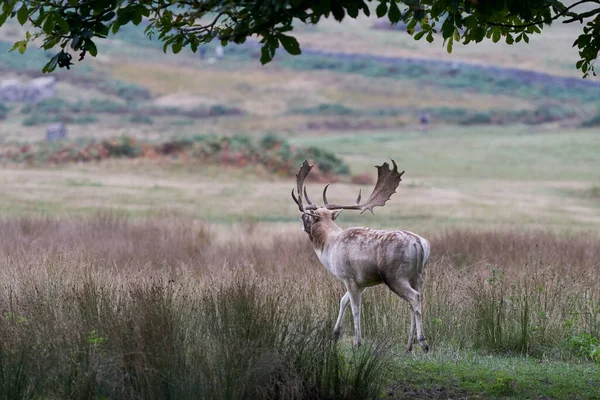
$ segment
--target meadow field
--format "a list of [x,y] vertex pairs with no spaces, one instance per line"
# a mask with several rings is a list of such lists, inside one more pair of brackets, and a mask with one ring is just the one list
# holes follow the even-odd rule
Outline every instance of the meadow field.
[[[360,19],[342,25],[328,21],[297,33],[306,53],[299,57],[278,56],[270,66],[259,66],[257,46],[226,47],[223,62],[201,61],[193,54],[163,55],[158,44],[144,40],[141,29],[123,28],[124,35],[107,39],[98,58],[56,75],[58,96],[35,105],[0,103],[0,394],[0,399],[486,399],[491,398],[600,399],[600,173],[600,92],[597,80],[580,81],[572,65],[572,27],[551,27],[548,36],[532,39],[530,46],[485,45],[458,48],[448,57],[441,46],[427,46],[396,30],[374,29],[374,20]],[[375,166],[394,158],[405,174],[396,194],[372,215],[343,211],[338,225],[410,230],[428,239],[433,247],[424,282],[424,329],[432,351],[404,354],[409,324],[408,305],[383,286],[367,290],[363,298],[363,347],[352,347],[352,321],[347,312],[341,340],[333,341],[332,331],[344,286],[325,272],[300,225],[298,209],[290,197],[295,171],[307,157],[322,167],[319,179],[307,183],[314,200],[328,181],[330,202],[351,203],[360,189],[368,196],[375,182]],[[0,78],[28,80],[39,75],[45,54],[32,48],[22,55],[0,52]],[[53,143],[44,142],[46,125],[67,118],[68,139]],[[0,51],[23,33],[15,24],[0,30]],[[427,112],[432,122],[423,130],[419,116]]]

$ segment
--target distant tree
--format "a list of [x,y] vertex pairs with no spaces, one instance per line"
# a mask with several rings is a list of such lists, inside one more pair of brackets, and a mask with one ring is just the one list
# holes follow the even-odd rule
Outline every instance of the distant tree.
[[22,52],[36,39],[41,39],[44,50],[60,49],[44,68],[44,72],[53,71],[57,66],[69,68],[73,64],[70,52],[78,53],[81,61],[86,55],[97,56],[96,40],[118,32],[120,27],[130,23],[139,25],[145,17],[148,22],[145,31],[147,35],[164,43],[164,51],[180,52],[184,46],[196,51],[201,44],[219,40],[224,46],[229,42],[242,43],[249,37],[256,36],[262,45],[260,61],[264,64],[272,60],[280,45],[290,54],[297,55],[301,53],[299,42],[289,33],[298,22],[315,25],[324,17],[332,16],[340,22],[346,17],[355,18],[361,13],[368,16],[374,8],[377,17],[386,16],[392,24],[402,21],[411,35],[418,24],[421,29],[413,35],[417,40],[424,38],[429,42],[434,41],[434,33],[440,32],[447,50],[451,52],[454,43],[459,42],[466,44],[491,39],[494,43],[503,40],[510,44],[523,40],[528,43],[530,35],[540,33],[545,26],[557,21],[568,23],[579,22],[584,25],[574,44],[579,50],[580,60],[575,64],[585,77],[594,72],[594,64],[600,50],[600,0],[561,1],[555,0],[287,0],[142,0],[138,1],[120,0],[3,0],[0,16],[0,27],[10,18],[16,18],[21,25],[29,24],[25,39],[16,42],[13,49]]

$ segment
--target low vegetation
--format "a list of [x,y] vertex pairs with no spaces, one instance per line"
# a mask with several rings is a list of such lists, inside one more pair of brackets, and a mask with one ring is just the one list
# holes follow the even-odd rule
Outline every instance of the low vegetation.
[[26,117],[21,121],[23,126],[30,126],[62,121],[72,124],[82,124],[98,122],[105,114],[116,115],[128,115],[130,124],[152,124],[152,117],[171,116],[181,116],[189,118],[204,118],[243,115],[242,111],[236,108],[216,105],[188,110],[172,107],[156,107],[148,105],[139,104],[134,101],[122,102],[93,99],[88,102],[73,102],[60,98],[54,99],[45,99],[35,104],[24,104],[20,109],[20,113]]
[[[433,350],[431,355],[404,356],[402,352],[408,328],[408,305],[381,286],[366,292],[363,313],[366,346],[356,349],[350,346],[351,321],[345,320],[345,336],[336,344],[330,337],[343,287],[322,269],[302,232],[272,232],[273,228],[249,222],[222,228],[188,220],[153,219],[135,222],[109,213],[85,220],[17,219],[1,221],[0,274],[6,288],[0,295],[0,392],[7,398],[199,398],[216,399],[241,398],[362,398],[452,395],[561,397],[567,393],[578,398],[598,398],[600,383],[591,363],[597,361],[600,283],[596,274],[599,242],[582,236],[560,237],[537,232],[513,233],[454,231],[429,236],[434,252],[427,268],[424,311],[425,330]],[[506,356],[527,356],[533,359],[509,361]]]
[[99,161],[111,158],[144,158],[175,157],[183,160],[236,166],[241,167],[262,165],[273,173],[285,176],[293,176],[295,167],[305,159],[313,160],[318,168],[317,179],[326,177],[333,178],[337,175],[346,175],[350,173],[347,164],[331,152],[313,146],[303,147],[292,147],[285,140],[273,135],[267,135],[258,141],[243,135],[230,136],[197,135],[189,138],[178,138],[163,142],[155,143],[139,140],[125,135],[102,141],[88,140],[48,142],[39,142],[31,144],[8,144],[0,147],[0,160],[31,165],[58,164]]

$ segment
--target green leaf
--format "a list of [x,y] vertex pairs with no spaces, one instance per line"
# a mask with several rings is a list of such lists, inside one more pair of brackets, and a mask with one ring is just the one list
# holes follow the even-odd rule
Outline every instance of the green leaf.
[[117,11],[117,22],[121,25],[125,25],[129,23],[131,19],[131,15],[130,10],[129,8],[122,8]]
[[345,16],[345,12],[343,7],[338,3],[337,2],[332,4],[331,5],[331,11],[334,17],[334,19],[341,22]]
[[261,50],[261,56],[260,60],[262,65],[266,64],[272,60],[274,56],[279,43],[277,39],[273,37],[269,37],[264,39],[264,44]]
[[112,25],[111,27],[111,31],[113,35],[117,33],[118,32],[121,25],[118,21],[115,20]]
[[45,33],[48,34],[52,33],[54,29],[55,25],[55,21],[54,14],[49,14],[44,23],[42,28]]
[[502,35],[501,36],[501,31],[499,29],[495,29],[493,32],[492,36],[492,40],[495,44],[496,43],[500,40]]
[[20,9],[18,10],[17,15],[17,19],[20,24],[23,25],[27,22],[29,15],[29,11],[25,2],[24,1]]
[[86,49],[91,56],[96,57],[97,55],[97,48],[94,42],[93,41],[88,39],[86,42]]
[[48,73],[54,71],[56,68],[58,60],[58,55],[54,55],[50,60],[43,68],[42,71],[44,73]]
[[453,36],[455,31],[455,27],[451,20],[449,19],[448,19],[443,23],[442,28],[442,37],[445,39],[449,38]]
[[280,34],[279,36],[279,40],[283,47],[289,54],[293,55],[297,55],[301,54],[301,50],[298,42],[297,39],[291,36]]
[[448,53],[452,53],[453,45],[453,39],[451,36],[448,40],[447,47],[446,46],[447,50]]
[[391,23],[394,24],[400,21],[401,17],[401,13],[395,0],[391,0],[388,15],[388,17]]
[[386,15],[388,9],[387,4],[383,1],[381,2],[380,2],[376,9],[376,14],[378,18],[380,18]]
[[428,35],[426,36],[426,40],[430,43],[434,42],[433,31],[429,31]]
[[104,22],[106,22],[110,21],[115,17],[116,13],[114,11],[110,11],[110,12],[104,15],[100,20]]
[[138,7],[133,14],[131,19],[134,25],[139,25],[142,21],[143,16],[141,11]]
[[425,31],[422,31],[418,32],[418,33],[414,35],[414,39],[416,40],[420,40],[427,32]]
[[70,27],[66,20],[59,14],[55,14],[55,18],[56,22],[60,28],[63,33],[67,33],[70,31]]
[[25,51],[28,43],[27,40],[21,40],[23,41],[18,41],[14,43],[12,48],[8,51],[11,52],[18,49],[19,53],[23,54]]
[[481,42],[485,36],[486,32],[485,28],[481,26],[476,26],[471,30],[471,34],[470,35],[475,42]]
[[172,50],[174,54],[177,54],[182,50],[183,46],[183,42],[182,38],[178,38],[173,44],[172,46]]
[[6,22],[8,15],[8,13],[4,13],[0,14],[0,27]]
[[514,39],[512,35],[509,33],[507,33],[506,39],[506,43],[510,45],[512,45],[514,43]]
[[62,39],[61,36],[57,36],[53,37],[47,38],[42,47],[42,48],[46,50],[48,50],[52,48],[58,44],[61,40]]
[[260,61],[263,66],[272,60],[274,54],[271,51],[267,44],[264,44],[261,49],[261,54]]

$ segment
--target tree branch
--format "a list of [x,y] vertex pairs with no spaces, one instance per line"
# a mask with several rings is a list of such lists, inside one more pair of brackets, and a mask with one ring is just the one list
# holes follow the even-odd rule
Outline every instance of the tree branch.
[[[486,24],[492,26],[497,26],[509,28],[525,28],[542,24],[548,24],[565,15],[573,8],[586,3],[591,3],[600,4],[600,0],[581,0],[565,8],[565,9],[551,18],[528,23],[526,24],[519,24],[519,25],[499,23],[494,22],[486,21]],[[579,17],[572,17],[574,18],[563,22],[567,23],[579,20]],[[590,12],[587,12],[579,15],[587,14]],[[599,11],[600,9],[595,9]]]

